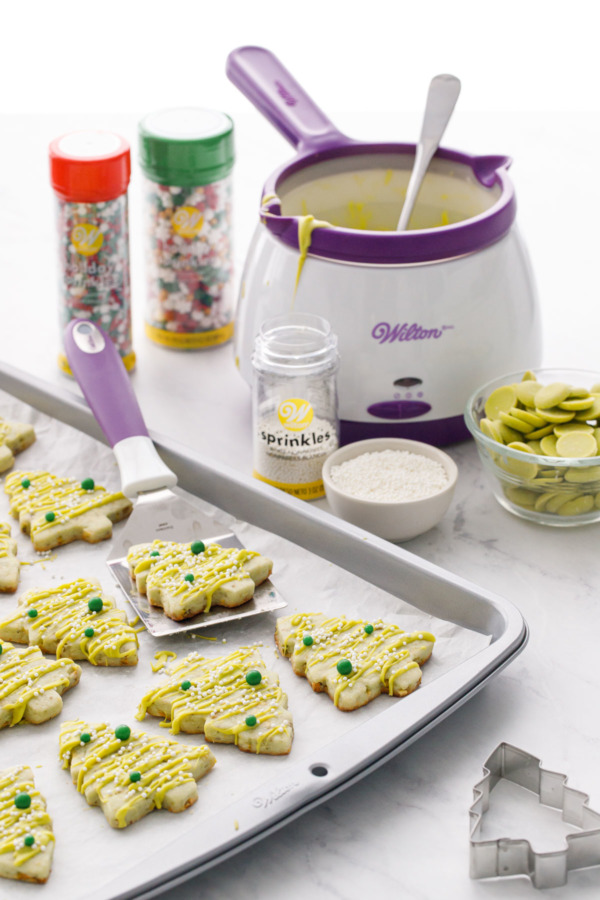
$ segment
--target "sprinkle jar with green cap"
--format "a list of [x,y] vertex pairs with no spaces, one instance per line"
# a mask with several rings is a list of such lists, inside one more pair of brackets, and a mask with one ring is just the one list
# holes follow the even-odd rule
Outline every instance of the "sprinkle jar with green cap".
[[231,339],[233,331],[233,296],[231,240],[231,176],[234,160],[233,123],[225,113],[195,108],[180,108],[151,113],[142,120],[139,127],[141,167],[144,173],[147,294],[146,334],[157,343],[176,349],[194,349],[216,346]]

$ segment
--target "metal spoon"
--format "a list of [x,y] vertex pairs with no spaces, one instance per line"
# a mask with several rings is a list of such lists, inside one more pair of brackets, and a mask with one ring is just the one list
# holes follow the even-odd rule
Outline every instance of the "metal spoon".
[[401,231],[406,230],[423,180],[431,160],[438,147],[446,128],[460,93],[461,85],[460,80],[453,75],[442,74],[433,78],[429,87],[421,134],[416,150],[413,168],[407,189],[406,196],[396,230]]

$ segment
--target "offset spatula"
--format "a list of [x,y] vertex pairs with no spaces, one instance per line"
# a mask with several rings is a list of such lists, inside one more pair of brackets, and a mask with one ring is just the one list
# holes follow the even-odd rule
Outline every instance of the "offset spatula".
[[188,542],[199,539],[207,543],[217,543],[226,547],[243,547],[236,535],[224,524],[187,500],[176,488],[177,477],[160,458],[149,435],[129,378],[117,350],[102,329],[87,320],[74,319],[65,330],[65,348],[70,367],[92,411],[115,453],[121,476],[122,490],[127,497],[136,498],[133,512],[123,527],[120,536],[114,538],[108,565],[115,579],[150,633],[159,636],[188,631],[281,608],[286,605],[269,580],[256,587],[253,599],[234,609],[218,607],[182,622],[171,621],[160,609],[151,606],[145,597],[138,594],[130,577],[125,557],[131,545],[158,540]]

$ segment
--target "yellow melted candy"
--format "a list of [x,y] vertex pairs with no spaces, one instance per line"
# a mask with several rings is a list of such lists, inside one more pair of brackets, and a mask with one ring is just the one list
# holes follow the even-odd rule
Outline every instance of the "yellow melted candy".
[[[163,590],[174,596],[179,596],[184,603],[196,596],[206,596],[204,613],[210,610],[215,592],[222,586],[230,582],[250,578],[243,568],[244,562],[260,554],[241,548],[224,548],[217,544],[208,544],[202,553],[193,554],[190,549],[190,544],[185,544],[156,540],[151,544],[137,545],[130,550],[127,556],[127,561],[133,578],[149,570],[145,592],[154,587]],[[195,577],[192,582],[184,580],[185,574],[191,574]],[[153,551],[158,551],[160,556],[150,556]]]
[[[184,783],[195,781],[190,765],[194,761],[212,754],[206,746],[194,747],[132,731],[129,739],[122,741],[116,738],[114,730],[106,724],[90,725],[79,719],[62,725],[59,740],[59,751],[63,768],[70,768],[73,761],[73,751],[80,747],[86,748],[84,759],[78,771],[76,785],[79,792],[84,794],[93,786],[103,800],[114,794],[123,794],[122,801],[116,816],[119,828],[125,827],[127,814],[141,796],[152,801],[156,808],[161,808],[166,792]],[[132,784],[128,774],[133,771],[139,772],[142,778]],[[91,740],[84,745],[79,738],[84,731],[91,735]]]
[[11,727],[19,723],[23,718],[27,704],[36,696],[46,691],[62,687],[67,688],[71,682],[66,670],[74,664],[69,660],[46,660],[38,647],[16,648],[10,643],[2,642],[2,652],[0,656],[0,705],[11,713]]
[[[21,471],[10,474],[5,480],[5,490],[10,498],[10,513],[18,518],[31,517],[30,532],[32,537],[36,534],[65,523],[79,516],[117,501],[126,499],[122,493],[111,493],[101,486],[97,485],[91,490],[84,490],[76,479],[56,476],[45,472],[30,472]],[[49,523],[45,518],[46,512],[53,512],[56,518]],[[21,482],[27,478],[31,484],[25,489]]]
[[[184,728],[188,717],[201,717],[210,721],[220,734],[233,736],[236,745],[241,732],[247,730],[256,731],[256,753],[260,753],[261,747],[269,738],[279,733],[291,738],[292,728],[286,706],[287,699],[278,683],[271,681],[265,671],[264,663],[253,647],[244,647],[223,657],[207,659],[194,652],[178,663],[170,666],[168,680],[145,694],[140,703],[136,719],[143,720],[149,708],[163,698],[170,704],[170,714],[164,723],[174,735]],[[262,672],[263,677],[259,685],[248,685],[246,675],[252,668]],[[246,717],[256,716],[257,724],[253,726],[246,725]],[[186,691],[180,686],[187,681],[192,683]]]
[[[282,648],[286,656],[306,655],[307,659],[307,672],[312,665],[329,664],[333,673],[339,659],[348,659],[352,664],[352,673],[346,677],[337,673],[333,676],[337,682],[334,694],[334,704],[338,706],[341,693],[356,684],[369,673],[378,672],[380,682],[392,697],[394,690],[394,682],[402,674],[420,666],[411,657],[409,645],[418,641],[435,642],[435,637],[427,631],[405,632],[395,625],[384,623],[380,620],[372,622],[373,630],[369,635],[365,631],[366,621],[336,617],[328,618],[310,613],[296,615],[290,618],[293,629]],[[303,644],[304,635],[310,635],[314,642],[308,647]]]
[[[14,865],[19,867],[48,848],[54,841],[51,819],[47,812],[44,800],[35,786],[27,767],[19,767],[0,772],[0,854],[12,852]],[[18,809],[14,803],[16,793],[26,792],[31,798],[31,806],[27,809]],[[24,838],[32,834],[36,840],[31,847],[24,845]]]
[[[11,528],[9,524],[0,522],[0,558],[6,558],[14,555],[12,552],[12,547]],[[10,547],[10,553],[8,552]]]
[[[77,642],[83,656],[93,664],[97,664],[98,655],[103,654],[109,658],[122,660],[136,655],[138,644],[137,633],[129,624],[121,619],[113,601],[102,595],[97,584],[81,579],[53,588],[27,592],[14,614],[0,622],[0,628],[23,617],[28,609],[34,609],[38,612],[35,618],[26,617],[30,644],[43,646],[45,631],[51,627],[57,641],[56,655],[59,660],[70,643]],[[99,596],[104,600],[101,612],[91,612],[88,607],[88,600]],[[91,627],[94,631],[93,637],[85,637],[85,630]],[[126,644],[134,645],[123,650]]]

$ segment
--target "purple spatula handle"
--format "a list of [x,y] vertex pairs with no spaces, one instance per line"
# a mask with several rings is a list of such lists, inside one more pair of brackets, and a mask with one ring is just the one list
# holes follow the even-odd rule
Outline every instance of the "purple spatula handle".
[[227,58],[226,73],[230,80],[279,131],[288,141],[301,150],[307,150],[341,146],[352,142],[339,131],[274,55],[267,49],[255,46],[244,46],[232,51]]
[[125,438],[148,435],[141,411],[131,385],[130,379],[115,346],[103,330],[87,320],[75,319],[67,326],[64,337],[66,355],[72,372],[107,439],[112,447]]

